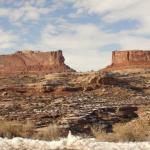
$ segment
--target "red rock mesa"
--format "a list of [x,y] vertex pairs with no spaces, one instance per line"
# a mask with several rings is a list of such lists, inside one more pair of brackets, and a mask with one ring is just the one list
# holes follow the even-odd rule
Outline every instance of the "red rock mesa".
[[106,68],[109,70],[110,69],[114,70],[119,69],[119,70],[137,68],[142,68],[142,69],[146,68],[150,68],[150,51],[138,50],[130,50],[126,51],[113,51],[112,54],[112,64]]
[[57,50],[59,51],[46,52],[32,51],[17,51],[16,53],[9,55],[0,55],[0,74],[29,74],[45,74],[57,72],[66,72],[75,71],[72,69],[64,63],[65,59],[64,58],[61,50]]

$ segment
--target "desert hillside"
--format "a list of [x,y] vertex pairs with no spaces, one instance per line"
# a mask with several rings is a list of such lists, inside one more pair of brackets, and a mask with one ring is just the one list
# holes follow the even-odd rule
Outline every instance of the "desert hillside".
[[[0,77],[0,120],[5,122],[16,121],[20,123],[25,123],[29,121],[35,124],[33,128],[34,132],[40,132],[49,126],[55,124],[61,131],[65,135],[67,135],[68,131],[72,131],[73,134],[78,135],[95,136],[95,130],[101,131],[103,132],[110,133],[114,131],[114,127],[118,124],[123,124],[131,122],[134,120],[141,120],[144,116],[145,121],[149,122],[150,104],[150,72],[147,67],[143,69],[143,64],[137,68],[133,66],[130,71],[122,66],[120,70],[114,70],[115,68],[111,71],[106,69],[95,72],[88,72],[84,73],[72,72],[70,68],[68,72],[60,72],[59,68],[55,68],[60,73],[42,74],[28,74],[28,71],[24,74],[10,74],[6,76],[2,75]],[[22,57],[25,62],[27,69],[29,65],[38,66],[35,62],[44,62],[43,65],[52,64],[55,62],[50,62],[49,55],[50,54],[57,60],[55,65],[59,65],[66,66],[63,63],[64,58],[62,57],[61,52],[44,53],[36,52],[38,53],[32,52],[19,52],[10,58],[16,59],[17,65],[12,63],[11,66],[23,65],[23,61],[18,62],[18,58]],[[8,65],[6,62],[12,60],[1,56],[1,63],[6,63],[6,69]],[[121,60],[126,60],[126,54],[125,57],[117,61],[115,57],[113,60],[113,65],[117,63],[122,64]],[[144,60],[149,64],[148,58],[144,54],[144,58],[138,57],[139,61]],[[32,60],[38,60],[31,63],[30,62],[29,56],[33,55]],[[46,54],[48,58],[43,60]],[[135,55],[133,59],[135,61]]]

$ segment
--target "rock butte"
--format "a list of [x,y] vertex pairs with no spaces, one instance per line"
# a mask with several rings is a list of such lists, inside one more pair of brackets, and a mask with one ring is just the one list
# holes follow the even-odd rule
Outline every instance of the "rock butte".
[[44,52],[36,51],[17,51],[16,53],[8,55],[0,55],[0,74],[45,74],[59,72],[68,72],[75,71],[72,69],[64,63],[65,60],[61,50],[57,50],[59,51]]
[[112,64],[105,69],[110,70],[115,70],[132,69],[141,69],[139,68],[145,69],[150,68],[150,51],[138,50],[129,50],[125,51],[113,51],[112,54]]

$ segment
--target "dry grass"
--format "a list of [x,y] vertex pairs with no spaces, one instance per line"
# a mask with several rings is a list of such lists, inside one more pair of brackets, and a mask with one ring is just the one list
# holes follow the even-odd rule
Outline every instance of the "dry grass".
[[150,133],[150,126],[148,122],[149,121],[143,120],[137,120],[139,121],[135,121],[131,123],[120,125],[119,124],[115,126],[114,127],[114,131],[117,135],[118,139],[120,139],[122,141],[145,141],[149,139]]
[[132,122],[124,124],[118,124],[114,125],[113,131],[115,132],[111,133],[107,133],[100,131],[102,130],[97,130],[97,128],[91,128],[92,133],[95,138],[101,141],[118,142],[128,142],[133,141],[131,142],[140,141],[145,141],[150,140],[150,125],[148,121],[142,120],[137,120]]
[[39,131],[35,131],[35,126],[31,121],[27,121],[27,122],[23,124],[19,122],[15,121],[0,121],[0,137],[5,137],[9,138],[18,137],[30,138],[44,140],[54,140],[60,138],[61,134],[61,132],[59,128],[56,124],[51,124],[43,130]]
[[[91,131],[94,137],[99,140],[101,141],[118,142],[140,141],[143,141],[150,140],[150,125],[148,121],[143,119],[144,120],[135,120],[131,122],[124,124],[118,124],[114,125],[112,133],[106,133],[100,128],[96,126],[91,127]],[[61,137],[63,135],[62,134],[61,130],[57,124],[51,124],[47,127],[42,130],[38,131],[35,131],[35,127],[33,123],[29,121],[23,124],[16,121],[10,121],[12,122],[4,121],[0,121],[0,137],[8,137],[6,138],[21,137],[29,138],[44,140],[55,140]]]
[[47,127],[45,128],[41,131],[40,131],[33,136],[37,139],[44,140],[55,140],[61,137],[61,135],[62,135],[59,127],[57,126],[59,125],[57,125],[53,123],[54,124],[51,124]]
[[91,132],[94,137],[95,138],[100,141],[107,141],[112,142],[116,142],[117,137],[116,136],[114,133],[107,133],[105,132],[100,128],[96,126],[92,126],[91,128]]
[[0,137],[5,137],[9,138],[18,137],[30,137],[33,133],[33,128],[34,126],[32,122],[28,121],[24,124],[22,124],[16,121],[0,121]]

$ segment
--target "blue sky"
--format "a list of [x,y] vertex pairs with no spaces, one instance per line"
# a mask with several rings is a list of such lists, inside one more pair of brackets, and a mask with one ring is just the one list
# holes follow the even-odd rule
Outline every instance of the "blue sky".
[[66,59],[66,63],[75,69],[80,71],[97,70],[110,64],[111,62],[111,51],[115,50],[138,49],[143,49],[147,50],[150,49],[150,1],[148,0],[73,0],[0,0],[0,54],[11,53],[18,50],[35,50],[48,51],[62,49]]

